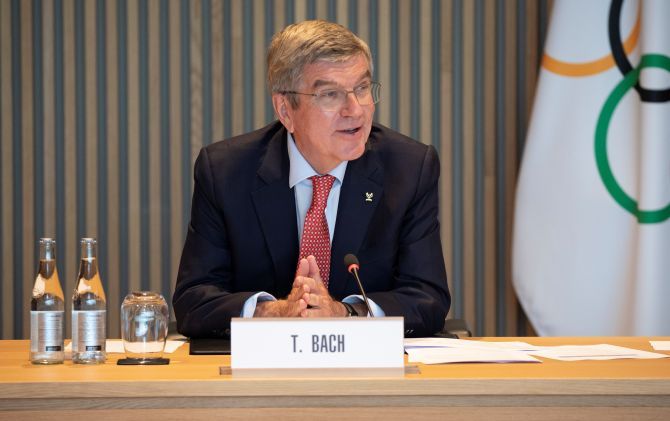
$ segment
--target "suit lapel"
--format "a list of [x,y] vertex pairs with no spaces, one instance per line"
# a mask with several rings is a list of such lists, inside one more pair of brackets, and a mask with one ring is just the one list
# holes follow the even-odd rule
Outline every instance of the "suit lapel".
[[347,284],[350,280],[343,263],[344,256],[349,253],[357,254],[367,232],[369,224],[383,193],[383,169],[373,150],[368,149],[362,157],[348,163],[340,194],[335,232],[332,245],[331,270],[329,289],[333,296],[342,296],[347,288]]
[[257,173],[258,177],[255,188],[251,195],[268,250],[274,265],[275,273],[275,289],[281,297],[289,294],[295,272],[298,256],[298,242],[295,199],[293,190],[289,188],[289,162],[286,144],[286,131],[283,129],[278,131],[268,143],[268,148]]

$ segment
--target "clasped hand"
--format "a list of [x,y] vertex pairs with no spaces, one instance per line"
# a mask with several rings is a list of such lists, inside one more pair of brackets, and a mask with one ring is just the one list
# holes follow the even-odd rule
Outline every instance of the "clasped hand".
[[283,300],[260,302],[257,306],[253,317],[343,317],[348,313],[341,302],[333,300],[322,281],[316,259],[312,255],[300,260],[292,288],[287,298]]

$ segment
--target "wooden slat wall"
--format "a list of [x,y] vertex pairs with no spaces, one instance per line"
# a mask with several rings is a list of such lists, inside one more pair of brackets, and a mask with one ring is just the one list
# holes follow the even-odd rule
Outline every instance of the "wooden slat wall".
[[319,18],[336,21],[351,28],[370,44],[374,57],[376,79],[383,83],[383,96],[375,119],[438,149],[442,161],[441,198],[442,238],[454,301],[452,316],[465,317],[478,335],[513,335],[530,333],[511,286],[509,251],[516,174],[532,100],[550,0],[252,0],[0,0],[0,193],[2,208],[0,215],[0,334],[3,339],[29,337],[28,303],[37,265],[37,238],[44,236],[57,237],[59,276],[68,297],[74,286],[79,257],[78,238],[91,235],[99,239],[100,265],[108,296],[110,336],[118,337],[119,306],[126,293],[139,288],[160,291],[170,301],[189,215],[193,162],[201,146],[256,128],[274,119],[265,86],[264,54],[272,34],[287,24],[304,19]]

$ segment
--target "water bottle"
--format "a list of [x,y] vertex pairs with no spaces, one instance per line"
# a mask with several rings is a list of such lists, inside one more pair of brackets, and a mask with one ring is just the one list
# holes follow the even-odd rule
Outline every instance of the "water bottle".
[[81,238],[81,259],[78,277],[72,299],[72,362],[79,364],[100,364],[105,362],[106,358],[105,342],[106,338],[106,299],[98,268],[96,247],[97,241],[92,238]]
[[38,271],[33,288],[30,309],[30,361],[34,364],[61,364],[64,360],[64,343],[63,339],[64,321],[64,296],[57,272],[55,254],[55,240],[51,238],[41,238],[39,242],[40,252],[40,258]]

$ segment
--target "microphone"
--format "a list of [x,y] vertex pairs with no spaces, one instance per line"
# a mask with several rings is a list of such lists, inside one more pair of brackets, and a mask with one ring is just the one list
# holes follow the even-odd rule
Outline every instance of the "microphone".
[[368,299],[358,274],[359,267],[359,262],[356,256],[352,254],[347,254],[344,258],[344,263],[347,268],[348,272],[353,274],[358,284],[359,289],[363,297],[369,313],[370,317],[374,317],[371,308],[369,304]]

